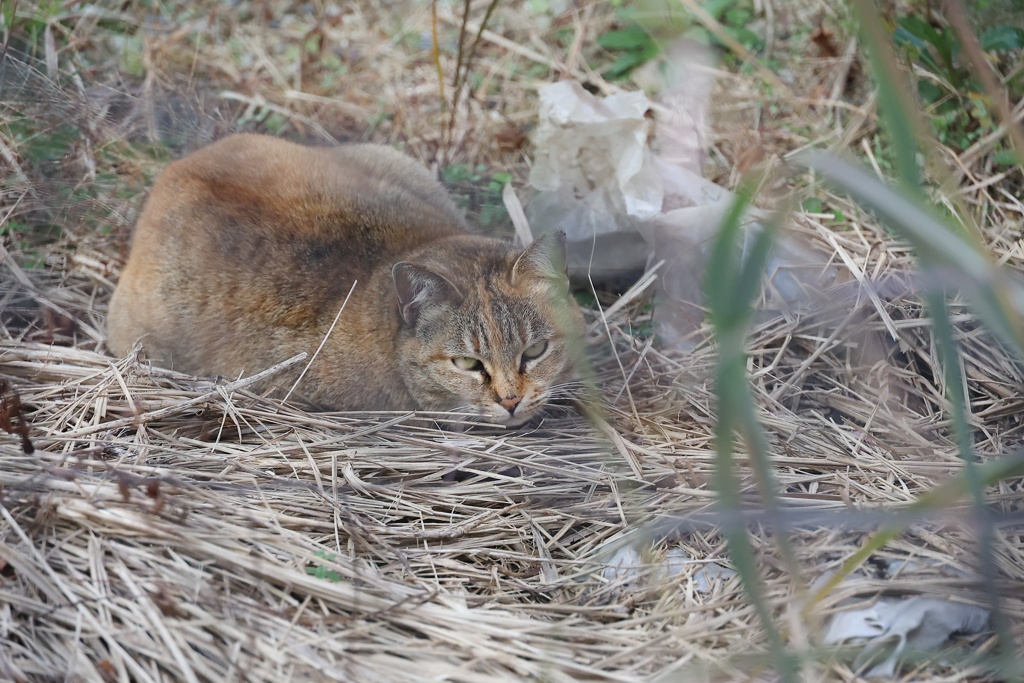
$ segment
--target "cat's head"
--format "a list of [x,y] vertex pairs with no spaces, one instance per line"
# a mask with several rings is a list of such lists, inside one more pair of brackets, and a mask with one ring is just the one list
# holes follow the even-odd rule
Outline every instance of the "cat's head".
[[564,232],[544,234],[521,252],[482,239],[476,246],[450,246],[447,253],[433,254],[423,263],[401,262],[392,268],[402,325],[399,341],[399,366],[405,383],[422,410],[470,410],[491,422],[516,426],[530,419],[551,399],[563,393],[562,385],[571,379],[580,348],[584,319],[568,291]]

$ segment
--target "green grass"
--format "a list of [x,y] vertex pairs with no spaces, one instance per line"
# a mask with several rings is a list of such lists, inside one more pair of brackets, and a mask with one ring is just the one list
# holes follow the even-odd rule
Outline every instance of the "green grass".
[[490,173],[486,165],[453,164],[442,169],[442,180],[451,192],[456,203],[485,231],[491,231],[507,226],[510,222],[502,197],[502,191],[505,185],[512,181],[512,175],[506,172],[498,172]]
[[[661,55],[668,45],[683,37],[717,49],[725,47],[714,35],[695,22],[676,0],[642,0],[637,2],[619,4],[616,11],[620,25],[598,36],[596,43],[606,51],[612,63],[601,68],[604,78],[613,81],[626,79],[636,69]],[[765,39],[749,27],[756,20],[754,4],[749,0],[706,0],[702,4],[705,11],[720,24],[727,34],[748,50],[754,53],[763,49]],[[729,63],[735,59],[728,51],[722,51],[722,57]]]
[[[306,567],[306,573],[316,578],[336,583],[343,581],[343,576],[338,572],[322,564],[318,564],[314,566]],[[331,562],[335,560],[337,555],[333,553],[329,553],[325,551],[317,551],[317,557],[327,562]]]
[[[855,0],[854,5],[862,19],[859,38],[867,46],[871,72],[878,87],[883,127],[895,183],[888,183],[860,165],[819,150],[805,152],[800,159],[830,184],[879,217],[896,236],[913,244],[926,287],[924,296],[941,367],[941,384],[945,392],[950,430],[964,467],[956,477],[919,497],[905,512],[937,512],[967,498],[979,529],[979,552],[984,582],[992,592],[996,577],[992,522],[987,515],[985,488],[1024,474],[1024,457],[1006,456],[981,465],[974,450],[961,358],[949,309],[949,301],[963,296],[984,328],[1020,361],[1024,361],[1024,329],[1020,312],[1012,302],[1024,301],[1024,289],[993,263],[975,226],[959,223],[929,206],[924,183],[936,142],[908,91],[903,73],[894,58],[892,41],[879,23],[877,10],[869,0]],[[778,505],[767,443],[754,411],[743,349],[754,299],[760,291],[762,275],[774,234],[771,224],[757,234],[753,246],[744,258],[737,247],[745,209],[753,199],[750,182],[740,189],[737,201],[721,226],[708,266],[708,303],[719,355],[717,368],[716,487],[728,550],[750,600],[764,624],[775,665],[784,679],[796,680],[796,664],[765,600],[753,552],[737,512],[741,504],[735,457],[735,445],[742,439],[757,480],[763,506],[767,511]],[[867,559],[906,531],[915,515],[894,516],[891,524],[872,535],[804,605],[804,615]],[[1021,680],[1021,669],[1007,620],[996,594],[990,592],[989,601],[998,638],[1000,675],[1006,680]],[[820,213],[826,208],[819,199],[805,200],[804,209]],[[788,553],[784,535],[777,534],[784,561]]]
[[[967,299],[984,327],[1020,360],[1024,361],[1024,332],[1019,311],[1009,302],[1019,298],[1020,286],[1005,276],[986,253],[976,229],[941,217],[928,209],[917,158],[922,151],[927,158],[935,144],[901,81],[900,74],[870,0],[855,0],[862,17],[861,38],[869,49],[873,73],[879,85],[883,122],[895,147],[899,187],[889,187],[866,172],[819,153],[810,157],[808,162],[831,182],[883,217],[892,229],[915,245],[926,288],[925,296],[940,360],[953,435],[963,464],[959,485],[945,488],[967,495],[973,506],[979,533],[979,553],[984,583],[988,588],[992,620],[998,635],[1000,673],[1008,680],[1020,680],[1022,673],[1009,625],[994,591],[996,569],[992,544],[994,529],[987,517],[985,487],[1021,474],[1020,458],[997,461],[986,471],[979,467],[968,420],[969,408],[964,390],[963,368],[948,308],[949,299],[959,294]],[[861,555],[879,549],[904,529],[897,527],[875,535],[862,550]],[[933,491],[910,506],[936,511],[949,502]]]

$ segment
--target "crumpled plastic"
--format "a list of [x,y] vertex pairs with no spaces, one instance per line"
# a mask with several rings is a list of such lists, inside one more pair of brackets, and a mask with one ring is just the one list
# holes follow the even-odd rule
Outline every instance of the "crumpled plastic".
[[[539,123],[534,135],[536,157],[528,180],[535,192],[525,211],[535,232],[563,229],[567,234],[569,276],[617,289],[664,259],[659,275],[659,337],[669,345],[690,337],[705,319],[703,284],[709,246],[734,194],[700,175],[711,72],[697,68],[709,61],[704,53],[686,44],[669,49],[666,87],[659,96],[657,123],[647,115],[653,105],[642,92],[621,93],[602,98],[591,94],[574,81],[561,81],[541,88]],[[775,308],[798,306],[811,293],[821,292],[836,276],[826,256],[785,234],[777,243],[769,267],[770,291]],[[754,211],[742,239],[749,240],[760,228]]]
[[642,270],[647,262],[648,248],[637,232],[637,222],[652,218],[660,212],[663,202],[661,182],[651,163],[652,156],[647,146],[650,124],[645,115],[649,105],[643,92],[629,92],[600,99],[593,96],[574,81],[562,81],[543,87],[540,92],[540,122],[533,137],[536,156],[530,174],[530,184],[537,192],[526,209],[531,226],[543,232],[560,228],[566,232],[568,243],[568,267],[573,277],[589,276],[602,280]]
[[868,677],[894,677],[906,654],[935,651],[954,633],[975,634],[987,629],[990,611],[979,607],[957,603],[942,599],[919,597],[898,598],[882,597],[868,607],[840,612],[832,617],[823,637],[823,642],[828,645],[846,644],[861,646],[853,662],[853,669]]
[[651,218],[661,210],[663,194],[660,181],[650,162],[651,155],[646,143],[650,130],[649,121],[644,117],[650,105],[642,92],[626,92],[599,99],[590,94],[576,81],[561,81],[542,88],[540,92],[540,110],[541,124],[534,137],[538,153],[530,174],[530,184],[540,191],[555,191],[566,188],[584,192],[582,199],[588,203],[607,202],[609,208],[625,215],[642,219]]
[[[893,678],[909,656],[933,653],[955,634],[976,634],[988,628],[990,613],[986,608],[925,596],[888,594],[869,601],[862,597],[851,597],[840,603],[838,611],[826,622],[821,641],[824,645],[843,645],[853,669],[863,676]],[[919,579],[934,584],[938,580],[965,580],[971,577],[970,573],[951,563],[929,558],[875,555],[867,563],[844,580],[843,586],[853,583],[870,586],[870,592],[876,594],[887,587],[887,582],[897,579],[907,582]],[[829,581],[833,572],[827,572],[815,580],[812,589]]]
[[734,570],[709,560],[698,560],[683,548],[676,547],[668,550],[661,561],[652,561],[646,558],[638,545],[628,544],[616,549],[606,561],[602,574],[605,580],[611,583],[620,584],[620,591],[633,589],[644,583],[658,585],[668,580],[688,576],[692,582],[694,590],[702,595],[710,595],[720,583],[727,581],[737,574]]

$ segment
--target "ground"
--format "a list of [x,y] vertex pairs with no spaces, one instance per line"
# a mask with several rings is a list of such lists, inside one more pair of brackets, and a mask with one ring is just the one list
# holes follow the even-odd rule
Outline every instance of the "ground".
[[[887,93],[877,90],[852,8],[822,1],[578,3],[537,0],[495,3],[403,2],[64,3],[0,1],[5,51],[0,69],[0,624],[0,678],[19,680],[551,680],[768,679],[787,669],[773,642],[800,656],[794,675],[826,680],[855,678],[854,658],[822,646],[830,615],[881,595],[936,597],[996,609],[987,628],[902,668],[912,679],[1010,678],[996,653],[1024,637],[1019,474],[1010,455],[1019,450],[1022,372],[1009,341],[996,341],[971,297],[949,299],[961,383],[944,374],[911,240],[795,162],[793,153],[812,146],[840,151],[887,179],[898,175],[898,143],[882,129]],[[327,415],[251,394],[243,381],[214,383],[105,354],[103,321],[136,215],[154,178],[168,161],[234,130],[258,131],[319,144],[367,139],[398,146],[435,171],[485,233],[511,232],[500,190],[509,181],[526,202],[540,86],[573,78],[598,95],[648,88],[655,125],[665,111],[655,53],[681,35],[711,44],[713,85],[708,92],[701,173],[729,190],[759,176],[758,207],[792,209],[740,358],[774,482],[767,482],[756,433],[736,442],[734,469],[751,557],[726,544],[716,501],[722,359],[708,323],[698,322],[685,343],[668,344],[657,328],[667,303],[635,290],[615,309],[620,291],[581,291],[591,324],[588,341],[605,406],[594,422],[561,411],[530,430],[445,432],[425,417],[406,414]],[[970,226],[1006,276],[1023,269],[1021,175],[997,103],[973,75],[946,19],[913,2],[883,7],[885,37],[899,41],[900,73],[937,137],[923,187],[942,216]],[[985,48],[1018,116],[1019,45],[999,2],[987,2],[971,18]],[[986,468],[985,508],[972,507],[949,396],[962,385],[970,445]],[[821,280],[795,276],[797,297],[777,271],[791,252],[807,256]],[[964,282],[949,268],[938,272],[951,290]],[[895,516],[910,504],[918,516]]]

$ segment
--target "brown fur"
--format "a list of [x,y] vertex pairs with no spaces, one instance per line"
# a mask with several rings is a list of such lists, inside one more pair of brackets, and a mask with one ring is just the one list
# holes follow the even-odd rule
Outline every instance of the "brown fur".
[[[464,220],[443,189],[425,169],[397,151],[379,146],[307,147],[264,136],[236,134],[169,165],[153,189],[136,226],[129,259],[111,303],[108,325],[110,350],[123,356],[139,338],[152,361],[186,372],[234,377],[259,371],[303,351],[313,356],[355,279],[359,281],[337,325],[296,391],[325,407],[339,410],[472,409],[491,421],[517,425],[534,414],[572,373],[571,337],[581,329],[582,317],[567,292],[564,270],[564,235],[550,233],[520,252],[497,240],[468,234]],[[547,341],[547,351],[533,361],[522,356],[524,349]],[[479,358],[480,371],[460,370],[454,358]],[[277,382],[288,388],[299,370]],[[514,414],[505,409],[518,401]]]

